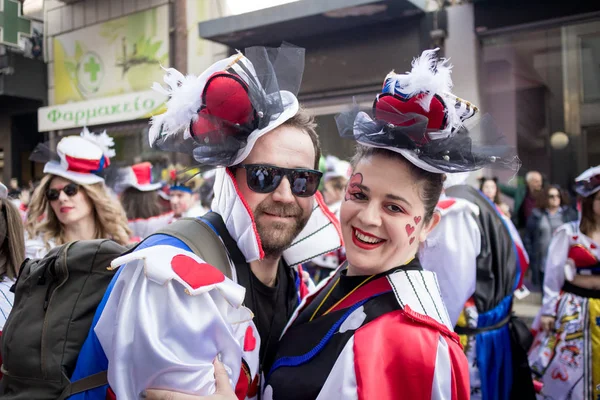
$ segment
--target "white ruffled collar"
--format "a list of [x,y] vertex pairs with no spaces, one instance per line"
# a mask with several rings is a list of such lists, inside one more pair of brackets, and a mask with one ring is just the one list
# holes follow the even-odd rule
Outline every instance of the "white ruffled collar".
[[[226,168],[218,168],[216,172],[214,187],[215,196],[212,203],[212,211],[221,215],[229,233],[236,242],[240,250],[248,262],[264,259],[264,253],[252,212],[245,200],[241,195],[237,184],[231,171]],[[291,246],[283,252],[283,256],[288,266],[295,266],[322,254],[327,253],[338,248],[343,245],[340,224],[335,216],[326,206],[320,193],[316,193],[315,198],[315,204],[310,218],[305,227],[295,239]]]

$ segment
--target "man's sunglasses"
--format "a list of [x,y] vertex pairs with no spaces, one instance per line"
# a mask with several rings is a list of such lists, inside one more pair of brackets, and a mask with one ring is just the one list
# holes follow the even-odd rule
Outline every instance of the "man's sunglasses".
[[292,169],[260,164],[243,164],[236,167],[246,169],[247,185],[253,191],[259,193],[270,193],[277,189],[285,175],[290,183],[292,193],[296,196],[301,197],[309,197],[315,194],[318,189],[321,177],[322,177],[322,172],[315,170],[298,168]]
[[49,201],[54,201],[59,199],[61,191],[65,193],[67,196],[72,197],[77,194],[80,186],[74,183],[70,183],[59,189],[47,189],[46,196]]

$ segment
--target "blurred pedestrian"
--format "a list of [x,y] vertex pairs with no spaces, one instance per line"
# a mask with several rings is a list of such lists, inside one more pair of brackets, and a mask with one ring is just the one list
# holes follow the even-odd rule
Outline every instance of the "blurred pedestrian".
[[599,327],[600,315],[600,165],[588,169],[576,179],[576,190],[581,200],[581,222],[570,222],[559,227],[550,243],[545,270],[543,286],[543,304],[532,328],[538,333],[530,352],[529,360],[534,373],[541,383],[540,398],[565,399],[600,399],[600,375],[596,372],[600,361],[600,331]]
[[[351,167],[349,162],[340,159],[330,155],[325,158],[325,166],[323,196],[326,205],[339,221],[339,212],[345,195],[346,185],[351,173]],[[331,274],[340,265],[345,261],[345,249],[342,247],[314,258],[304,265],[305,270],[309,273],[315,283],[317,283]]]
[[514,200],[513,214],[512,219],[518,230],[521,230],[525,228],[527,220],[536,206],[537,199],[541,194],[543,186],[543,178],[541,173],[537,171],[530,171],[525,175],[525,180],[518,178],[516,187],[502,184],[498,185],[502,194],[506,195]]
[[181,166],[177,165],[169,168],[169,197],[174,219],[185,217],[198,217],[204,215],[208,210],[201,206],[198,191],[202,183],[201,175],[196,170],[186,170]]
[[540,290],[543,283],[543,272],[547,257],[548,248],[553,235],[559,227],[565,223],[577,220],[578,216],[576,210],[569,206],[570,203],[567,194],[557,185],[550,185],[544,189],[544,195],[539,197],[537,207],[533,211],[527,222],[525,235],[523,241],[530,258],[531,282],[533,289]]
[[113,141],[105,132],[97,136],[86,129],[79,136],[68,136],[60,140],[55,153],[49,150],[48,145],[39,144],[32,157],[37,161],[44,159],[48,160],[44,167],[45,175],[32,198],[26,224],[27,239],[26,244],[26,254],[28,258],[42,258],[49,250],[57,245],[76,240],[107,238],[112,239],[121,244],[127,244],[131,234],[124,211],[120,204],[109,195],[104,184],[104,179],[96,174],[110,164],[109,157],[114,156]]
[[500,192],[498,188],[498,177],[487,178],[489,177],[483,177],[478,180],[480,180],[480,190],[487,198],[491,200],[504,215],[510,218],[510,212],[508,207],[509,206],[502,202]]
[[160,205],[158,192],[162,186],[161,182],[152,183],[152,165],[148,162],[143,162],[132,166],[120,169],[115,188],[116,192],[120,194],[120,200],[126,213],[128,220],[128,224],[133,233],[134,238],[137,240],[143,239],[156,231],[169,224],[173,219],[173,212],[163,212]]

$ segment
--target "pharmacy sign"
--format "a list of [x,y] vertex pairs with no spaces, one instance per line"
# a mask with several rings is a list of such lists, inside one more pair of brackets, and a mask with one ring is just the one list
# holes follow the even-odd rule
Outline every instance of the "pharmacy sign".
[[20,1],[16,0],[0,0],[0,44],[18,47],[19,45],[19,39],[24,36],[32,36],[32,25],[30,21],[22,15],[22,6]]

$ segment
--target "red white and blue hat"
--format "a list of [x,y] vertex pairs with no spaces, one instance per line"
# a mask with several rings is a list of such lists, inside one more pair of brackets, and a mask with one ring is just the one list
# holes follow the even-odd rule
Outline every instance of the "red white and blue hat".
[[115,156],[115,152],[112,148],[114,144],[114,140],[104,132],[100,134],[94,134],[85,127],[79,136],[68,136],[61,139],[56,147],[56,151],[52,151],[47,144],[43,143],[37,146],[30,159],[34,161],[46,162],[43,172],[49,174],[60,176],[76,183],[87,185],[104,182],[104,178],[99,175],[104,169],[110,165],[110,158]]
[[399,153],[416,166],[431,173],[463,173],[487,167],[518,171],[520,164],[514,146],[508,145],[506,139],[498,130],[490,116],[485,115],[478,119],[473,118],[478,112],[477,107],[451,93],[452,86],[451,73],[452,67],[446,59],[437,59],[437,49],[424,51],[420,57],[414,59],[411,71],[404,74],[389,73],[385,78],[382,90],[375,98],[371,114],[362,111],[356,106],[351,111],[340,114],[335,118],[341,137],[352,139],[366,146],[382,148]]
[[121,192],[130,187],[132,187],[140,191],[152,191],[159,190],[162,186],[161,182],[152,183],[152,164],[149,162],[142,162],[131,166],[119,169],[119,177],[115,187],[116,192]]

